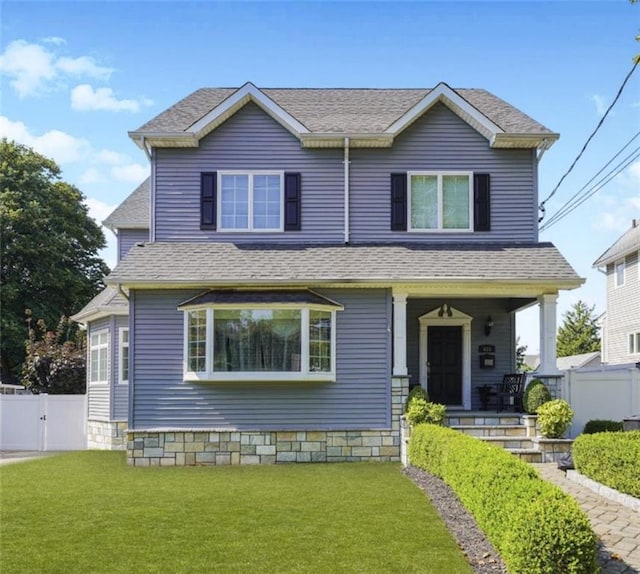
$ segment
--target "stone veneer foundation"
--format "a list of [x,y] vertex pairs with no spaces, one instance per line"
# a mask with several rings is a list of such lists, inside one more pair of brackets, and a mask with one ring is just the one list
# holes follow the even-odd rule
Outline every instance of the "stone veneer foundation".
[[112,450],[125,450],[127,443],[127,429],[128,425],[126,421],[107,421],[87,420],[87,446],[89,449]]
[[408,390],[408,378],[395,376],[392,380],[391,415],[391,428],[358,430],[317,430],[231,431],[224,429],[155,429],[127,431],[127,461],[130,466],[175,466],[284,463],[297,462],[395,461],[400,461],[400,420]]

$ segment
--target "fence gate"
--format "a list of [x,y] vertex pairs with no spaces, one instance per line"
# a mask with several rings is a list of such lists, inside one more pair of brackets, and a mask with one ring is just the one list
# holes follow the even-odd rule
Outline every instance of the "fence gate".
[[0,395],[0,450],[81,450],[87,448],[86,414],[87,410],[86,395],[41,395]]

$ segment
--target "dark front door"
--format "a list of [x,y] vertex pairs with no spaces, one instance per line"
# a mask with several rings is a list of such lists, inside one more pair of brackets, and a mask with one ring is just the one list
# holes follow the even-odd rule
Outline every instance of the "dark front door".
[[427,350],[428,372],[428,392],[430,401],[447,405],[462,405],[462,327],[456,326],[429,326],[427,337],[428,341]]

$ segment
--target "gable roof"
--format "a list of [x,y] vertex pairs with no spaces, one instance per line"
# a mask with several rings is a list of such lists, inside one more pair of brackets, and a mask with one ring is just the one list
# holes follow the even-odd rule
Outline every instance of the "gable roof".
[[600,363],[600,350],[592,352],[557,358],[556,362],[558,370],[564,371],[565,370],[581,368],[587,366],[598,366]]
[[602,267],[614,262],[619,259],[635,251],[640,250],[640,220],[633,219],[631,228],[629,229],[617,240],[593,263],[593,267]]
[[146,178],[102,223],[114,232],[117,228],[123,229],[149,229],[150,189],[150,178]]
[[304,147],[342,147],[344,138],[349,136],[351,147],[369,146],[389,147],[394,138],[432,106],[441,102],[490,140],[492,147],[506,147],[547,148],[558,138],[556,134],[506,102],[483,89],[453,89],[442,82],[432,89],[278,89],[259,89],[250,82],[239,88],[203,88],[188,96],[129,134],[142,148],[146,144],[159,147],[196,147],[200,139],[209,133],[247,103],[253,102],[300,139]]
[[135,245],[106,279],[107,284],[115,285],[160,287],[175,286],[226,286],[343,284],[348,283],[368,284],[441,283],[474,283],[486,285],[496,282],[523,285],[551,285],[558,289],[578,287],[583,281],[552,244],[451,244],[443,245],[421,244],[271,244],[241,244],[209,242],[196,243],[176,242],[172,243],[148,243]]
[[104,317],[114,315],[128,315],[128,301],[120,292],[116,287],[108,286],[99,293],[82,309],[70,318],[79,323],[85,324],[89,321],[92,321]]

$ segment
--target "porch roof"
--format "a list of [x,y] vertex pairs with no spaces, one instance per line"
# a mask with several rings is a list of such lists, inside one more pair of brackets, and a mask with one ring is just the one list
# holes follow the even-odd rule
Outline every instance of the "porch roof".
[[366,284],[485,283],[552,285],[557,289],[578,287],[583,281],[551,243],[521,244],[351,244],[259,244],[158,242],[135,245],[107,278],[107,284],[156,288],[188,286],[210,286]]

